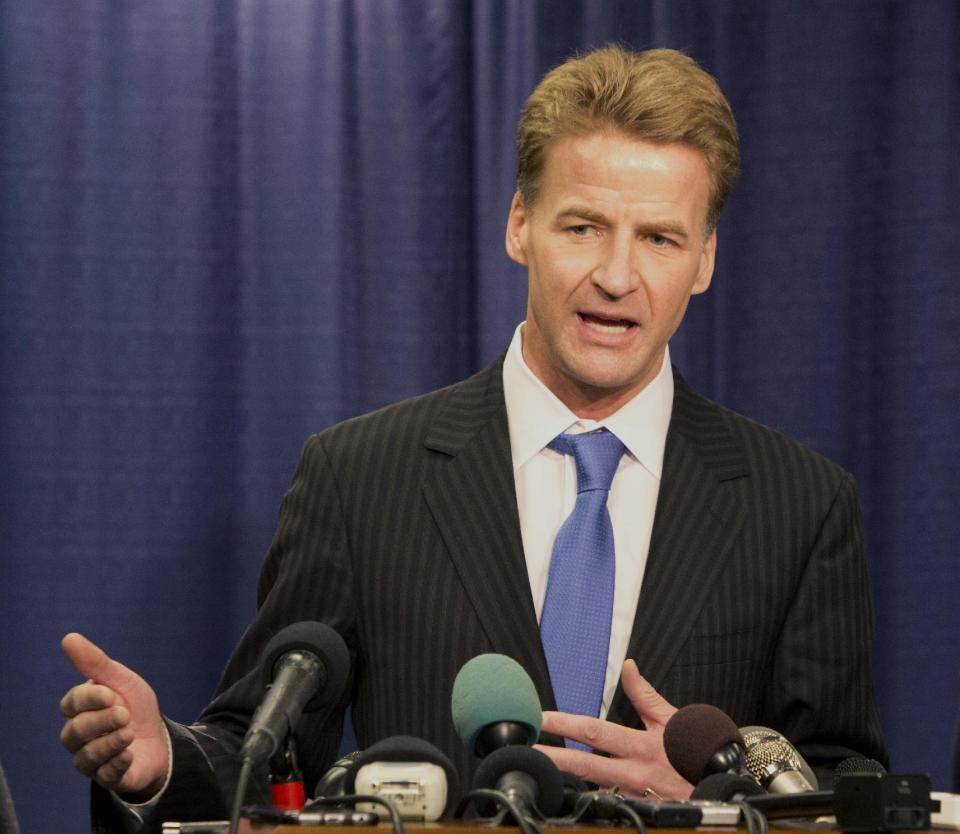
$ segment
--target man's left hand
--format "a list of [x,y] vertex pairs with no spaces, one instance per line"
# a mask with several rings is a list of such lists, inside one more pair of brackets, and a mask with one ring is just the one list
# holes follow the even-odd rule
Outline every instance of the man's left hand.
[[603,788],[617,787],[624,796],[636,798],[653,795],[666,799],[688,799],[694,787],[674,770],[667,759],[663,744],[664,726],[677,709],[662,697],[640,674],[635,662],[628,659],[622,670],[622,683],[627,696],[645,725],[646,730],[636,730],[596,718],[559,712],[544,711],[542,731],[572,739],[609,754],[608,757],[573,749],[541,745],[536,747],[550,757],[560,769],[574,774]]

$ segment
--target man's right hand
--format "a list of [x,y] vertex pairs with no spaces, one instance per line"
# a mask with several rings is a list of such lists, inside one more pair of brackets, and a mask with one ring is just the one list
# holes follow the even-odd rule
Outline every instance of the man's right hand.
[[143,802],[152,798],[164,786],[170,766],[167,738],[155,693],[146,681],[134,672],[106,655],[100,648],[79,634],[71,632],[62,639],[62,648],[68,659],[87,681],[70,689],[60,702],[60,709],[66,720],[60,735],[61,742],[72,755],[75,768],[109,790],[122,794],[124,799],[131,802]]

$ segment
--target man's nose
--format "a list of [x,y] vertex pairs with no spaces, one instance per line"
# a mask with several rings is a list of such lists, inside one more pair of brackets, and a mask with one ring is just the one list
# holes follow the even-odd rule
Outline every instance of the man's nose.
[[592,278],[595,285],[607,296],[613,298],[621,297],[633,291],[639,285],[640,277],[636,248],[637,242],[625,236],[611,240],[603,252],[601,262],[594,271]]

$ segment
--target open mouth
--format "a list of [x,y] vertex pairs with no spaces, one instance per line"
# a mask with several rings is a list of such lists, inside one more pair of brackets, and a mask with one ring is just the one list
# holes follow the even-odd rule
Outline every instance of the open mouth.
[[578,314],[582,322],[592,329],[601,333],[612,334],[621,334],[636,326],[636,323],[630,320],[617,318],[609,318],[581,312]]

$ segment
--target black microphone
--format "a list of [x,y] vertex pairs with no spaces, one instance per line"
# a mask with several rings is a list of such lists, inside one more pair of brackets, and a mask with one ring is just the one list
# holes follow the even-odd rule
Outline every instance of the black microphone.
[[722,772],[709,775],[698,782],[691,795],[691,799],[706,800],[720,802],[738,802],[748,797],[767,795],[765,791],[752,776]]
[[261,659],[261,669],[267,688],[267,694],[255,712],[241,749],[241,758],[256,765],[270,757],[296,725],[303,711],[323,708],[335,702],[342,694],[350,668],[349,652],[341,636],[329,626],[318,622],[304,621],[287,626],[276,634],[265,647]]
[[344,784],[349,769],[361,754],[361,751],[354,751],[346,754],[333,763],[330,767],[319,779],[314,789],[312,796],[316,798],[320,797],[327,798],[345,795]]
[[543,753],[530,747],[514,744],[504,746],[487,755],[477,769],[473,784],[475,789],[486,789],[500,791],[528,817],[534,808],[547,817],[559,815],[564,799],[563,778],[553,761]]
[[883,774],[887,773],[886,768],[877,760],[872,758],[861,756],[852,756],[842,760],[835,766],[834,773],[835,782],[845,775],[872,773]]

